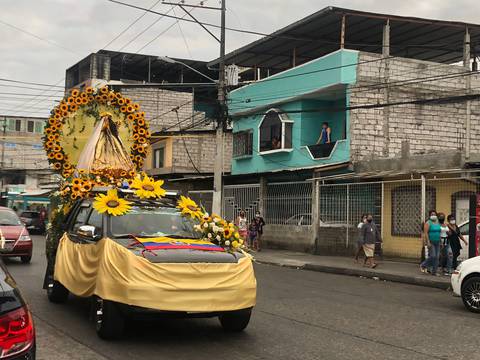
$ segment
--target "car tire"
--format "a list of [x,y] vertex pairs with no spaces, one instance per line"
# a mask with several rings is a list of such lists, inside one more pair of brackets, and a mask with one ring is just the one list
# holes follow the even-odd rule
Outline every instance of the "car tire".
[[67,301],[69,293],[68,289],[67,289],[59,282],[52,279],[49,279],[47,286],[47,295],[50,302],[55,303],[64,303]]
[[112,340],[119,339],[122,335],[124,331],[125,325],[125,319],[118,306],[115,302],[110,301],[97,298],[96,305],[95,319],[96,329],[97,334],[101,339],[108,340]]
[[27,264],[29,264],[31,262],[32,256],[30,255],[28,256],[21,256],[20,258],[22,263]]
[[224,330],[230,332],[240,332],[244,330],[248,325],[250,320],[251,314],[251,309],[244,309],[242,310],[234,311],[222,314],[219,317],[220,322]]
[[465,306],[469,311],[476,313],[480,313],[480,277],[477,276],[466,279],[462,285],[461,292],[462,299]]

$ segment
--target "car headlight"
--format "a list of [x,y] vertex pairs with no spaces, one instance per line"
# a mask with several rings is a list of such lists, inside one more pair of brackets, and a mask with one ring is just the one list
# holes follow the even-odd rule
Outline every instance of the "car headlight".
[[20,235],[19,241],[22,242],[29,242],[31,241],[31,237],[28,235],[22,235],[21,237]]

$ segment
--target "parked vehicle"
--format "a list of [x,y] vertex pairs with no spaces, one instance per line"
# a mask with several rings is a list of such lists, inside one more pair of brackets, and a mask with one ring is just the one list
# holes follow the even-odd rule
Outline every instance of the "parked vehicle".
[[34,360],[36,350],[35,331],[31,313],[14,280],[11,276],[2,260],[0,260],[0,359],[15,360]]
[[[93,302],[97,335],[104,339],[112,339],[120,337],[123,331],[126,318],[147,316],[151,318],[156,315],[174,317],[218,317],[223,328],[228,331],[243,331],[249,323],[256,294],[256,285],[251,261],[248,262],[249,270],[237,281],[238,287],[229,287],[230,275],[223,272],[230,265],[247,264],[245,255],[239,252],[211,251],[204,251],[197,249],[185,249],[200,236],[193,228],[193,224],[178,212],[172,200],[164,199],[156,203],[130,199],[133,203],[132,210],[123,216],[111,216],[99,213],[93,208],[91,200],[78,200],[67,215],[63,231],[67,233],[62,240],[56,256],[56,264],[47,266],[46,283],[47,294],[50,302],[61,303],[67,301],[70,292],[79,296],[91,296],[74,289],[80,276],[77,269],[69,276],[70,283],[62,283],[57,275],[67,267],[65,255],[60,258],[60,249],[64,250],[66,246],[75,246],[75,257],[88,247],[94,251],[96,246],[102,246],[101,241],[114,241],[113,247],[122,255],[116,258],[115,269],[128,268],[127,277],[138,278],[147,272],[144,267],[138,274],[131,265],[131,261],[139,261],[152,270],[149,274],[148,283],[137,283],[129,278],[122,285],[110,280],[111,288],[138,299],[148,297],[141,295],[158,288],[162,292],[166,282],[172,281],[176,284],[163,293],[169,299],[160,299],[171,304],[184,302],[184,307],[192,306],[179,311],[165,310],[136,304],[132,298],[123,301],[101,298],[96,292],[93,296]],[[130,234],[145,238],[163,238],[171,245],[185,244],[184,248],[153,250],[146,251],[132,246],[132,238]],[[196,269],[192,272],[182,270],[180,275],[175,272],[170,273],[168,264],[182,264],[187,269]],[[207,301],[210,311],[196,311],[195,306],[206,299],[216,299]],[[208,278],[214,280],[209,287],[202,288],[202,272],[208,273]],[[91,266],[87,278],[96,277],[93,282],[99,281],[101,275]],[[217,311],[216,303],[228,293],[228,299],[222,301],[223,311]],[[246,299],[244,308],[237,308],[239,298]],[[228,308],[230,296],[235,305]],[[159,268],[163,269],[160,274],[152,275]],[[149,295],[148,301],[156,301]],[[132,259],[131,253],[137,256]],[[143,259],[149,260],[147,265]]]
[[465,306],[468,310],[476,313],[480,313],[480,256],[463,261],[462,262],[453,273],[451,277],[451,282],[454,294],[457,296],[461,296]]
[[19,257],[23,263],[30,263],[32,257],[33,243],[28,231],[25,226],[14,211],[5,207],[0,207],[0,256],[5,257]]
[[32,232],[34,231],[38,233],[39,234],[44,234],[46,228],[45,223],[43,219],[41,219],[40,213],[36,211],[23,211],[20,215],[20,219],[25,225],[28,230]]

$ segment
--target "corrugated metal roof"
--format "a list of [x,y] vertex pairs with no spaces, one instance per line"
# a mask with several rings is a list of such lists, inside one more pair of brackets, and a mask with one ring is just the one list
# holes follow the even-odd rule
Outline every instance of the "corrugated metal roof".
[[[345,48],[378,53],[382,53],[382,46],[383,26],[388,19],[390,23],[390,55],[444,63],[453,63],[463,60],[463,43],[465,30],[468,26],[471,35],[472,51],[478,54],[479,47],[474,46],[480,39],[480,25],[461,22],[448,21],[365,12],[335,7],[327,7],[256,41],[242,47],[226,55],[226,63],[249,67],[260,67],[279,70],[291,67],[293,50],[295,48],[296,60],[296,65],[319,57],[339,49],[340,44],[342,17],[345,16],[346,21]],[[211,66],[218,64],[218,58],[207,65]]]

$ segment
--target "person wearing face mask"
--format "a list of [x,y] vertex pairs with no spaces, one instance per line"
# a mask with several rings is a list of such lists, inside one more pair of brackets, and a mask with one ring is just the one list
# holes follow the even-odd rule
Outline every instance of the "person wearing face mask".
[[458,265],[458,257],[462,248],[460,241],[461,240],[467,247],[468,243],[467,242],[461,233],[459,227],[457,226],[455,216],[451,214],[447,216],[447,221],[449,229],[448,241],[451,248],[452,254],[452,269],[456,269]]
[[366,223],[362,226],[361,231],[361,237],[363,245],[363,249],[366,257],[366,261],[365,264],[371,268],[375,268],[377,265],[374,261],[375,242],[381,242],[380,234],[377,227],[374,223],[372,214],[367,214],[367,219]]
[[437,214],[435,210],[431,210],[429,213],[429,219],[425,222],[424,227],[424,237],[425,244],[428,248],[428,258],[420,265],[420,269],[422,273],[427,273],[427,269],[431,268],[432,275],[438,276],[437,271],[439,259],[441,238],[441,225],[439,224]]
[[449,243],[448,238],[450,231],[449,227],[445,221],[445,213],[438,213],[438,219],[440,226],[441,230],[440,234],[441,242],[441,261],[442,271],[445,276],[451,275],[452,264],[453,256],[451,248]]

